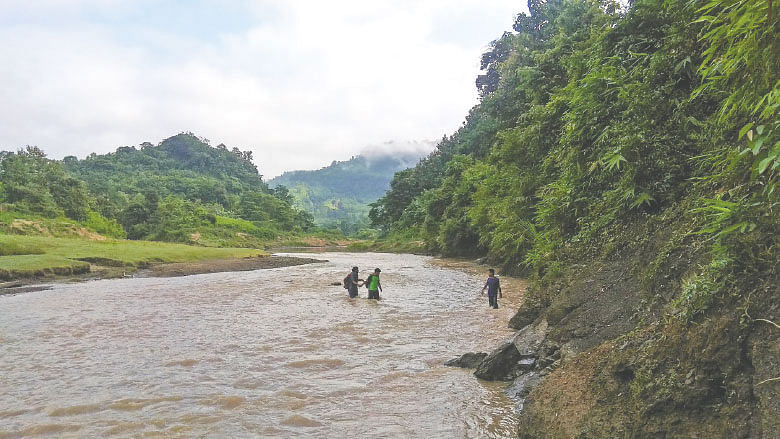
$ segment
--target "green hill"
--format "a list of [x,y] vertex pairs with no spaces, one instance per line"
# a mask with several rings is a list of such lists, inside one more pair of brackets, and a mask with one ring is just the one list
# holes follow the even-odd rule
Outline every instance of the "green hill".
[[312,214],[316,223],[327,228],[338,227],[344,234],[353,234],[368,225],[368,216],[370,205],[383,195],[388,189],[394,174],[398,171],[414,166],[422,155],[421,151],[427,148],[425,143],[414,144],[416,150],[410,151],[404,147],[402,152],[392,152],[393,143],[388,143],[382,152],[371,152],[353,157],[346,161],[334,161],[329,166],[316,170],[306,170],[290,171],[268,181],[268,185],[273,188],[286,187],[296,206]]
[[48,159],[43,151],[36,147],[29,147],[25,150],[0,153],[0,230],[8,233],[65,236],[71,235],[83,227],[111,237],[189,243],[210,246],[258,247],[283,235],[299,234],[310,230],[313,226],[310,215],[291,206],[290,200],[267,187],[251,160],[251,153],[221,146],[213,147],[205,140],[187,132],[166,139],[156,146],[146,142],[138,147],[120,147],[115,152],[103,155],[91,154],[83,160],[70,156],[60,161]]
[[161,198],[171,195],[205,204],[217,204],[226,209],[234,208],[241,194],[254,191],[268,192],[268,188],[263,182],[256,167],[251,162],[251,152],[243,152],[235,148],[230,152],[224,145],[212,147],[203,140],[191,134],[187,133],[169,137],[156,146],[145,142],[138,147],[119,147],[115,152],[102,155],[91,154],[82,161],[71,155],[63,159],[64,166],[72,175],[86,182],[91,192],[107,199],[111,205],[104,208],[123,208],[128,197],[153,190]]

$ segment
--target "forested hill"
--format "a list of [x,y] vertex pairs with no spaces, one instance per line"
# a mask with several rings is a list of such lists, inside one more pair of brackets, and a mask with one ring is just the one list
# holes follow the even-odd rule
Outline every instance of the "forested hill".
[[[144,143],[137,147],[120,147],[115,152],[103,155],[91,154],[83,160],[70,156],[58,161],[46,158],[45,152],[35,147],[0,154],[0,227],[16,233],[51,233],[43,223],[53,226],[59,219],[66,219],[108,236],[138,239],[194,243],[211,246],[258,246],[283,234],[306,232],[314,226],[310,215],[294,208],[286,194],[269,189],[253,163],[251,153],[219,145],[213,148],[207,141],[188,132],[166,139],[157,145]],[[29,224],[34,224],[22,230],[12,224]]]
[[159,196],[175,195],[205,203],[217,203],[225,207],[230,205],[229,197],[239,195],[246,191],[267,191],[267,186],[263,183],[256,167],[252,162],[252,151],[242,151],[234,147],[231,152],[223,144],[213,148],[206,141],[186,132],[169,138],[156,145],[146,142],[136,147],[130,146],[117,148],[115,152],[103,155],[91,154],[83,160],[70,156],[64,158],[63,163],[68,171],[86,182],[93,192],[108,195],[113,202],[120,198],[120,193],[142,193],[153,188]]
[[[268,181],[268,185],[272,188],[286,186],[296,206],[312,214],[319,225],[339,228],[345,233],[353,233],[368,225],[369,204],[377,200],[388,190],[391,180],[396,172],[413,166],[421,159],[422,153],[403,149],[396,152],[392,152],[393,143],[385,144],[383,150],[355,156],[346,161],[334,161],[329,166],[310,171],[306,170],[290,171]],[[421,150],[425,145],[421,143],[416,150]]]
[[483,74],[476,81],[481,97],[461,128],[439,144],[437,150],[412,169],[396,173],[389,191],[370,213],[374,223],[394,239],[423,240],[430,251],[447,255],[481,256],[505,271],[529,275],[532,283],[512,324],[517,330],[531,323],[525,335],[543,334],[532,377],[521,378],[528,367],[511,362],[530,354],[506,354],[508,364],[486,363],[476,370],[482,378],[521,376],[520,392],[547,375],[524,406],[521,437],[775,437],[780,430],[778,344],[778,268],[780,241],[778,170],[780,163],[780,24],[780,1],[749,0],[631,1],[626,11],[615,1],[529,0],[529,14],[519,14],[512,30],[502,34],[482,57]]

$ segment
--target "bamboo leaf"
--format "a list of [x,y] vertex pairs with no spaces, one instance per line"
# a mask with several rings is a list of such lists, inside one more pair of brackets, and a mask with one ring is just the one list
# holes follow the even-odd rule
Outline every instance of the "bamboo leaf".
[[757,138],[753,143],[753,144],[751,148],[753,154],[756,155],[758,154],[764,142],[765,138],[761,137],[762,138]]
[[758,173],[761,174],[766,170],[770,163],[771,163],[778,157],[774,156],[769,156],[762,160],[758,165]]
[[751,123],[746,124],[739,132],[738,138],[742,138],[754,125],[755,124],[751,122]]

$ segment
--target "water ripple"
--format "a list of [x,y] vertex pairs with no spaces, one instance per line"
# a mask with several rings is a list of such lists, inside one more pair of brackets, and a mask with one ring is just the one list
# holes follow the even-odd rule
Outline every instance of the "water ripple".
[[[512,437],[516,428],[513,403],[503,394],[503,385],[476,381],[469,371],[442,367],[444,361],[466,351],[486,351],[511,334],[505,326],[520,295],[509,291],[499,310],[488,309],[487,300],[477,294],[485,280],[467,264],[442,264],[425,257],[407,255],[331,253],[313,256],[329,263],[248,272],[218,273],[166,279],[157,278],[106,280],[57,286],[47,291],[0,297],[0,438],[53,436],[66,437],[292,437]],[[340,281],[353,265],[382,268],[383,293],[380,301],[367,300],[365,288],[358,299],[348,299],[344,288],[331,283]]]

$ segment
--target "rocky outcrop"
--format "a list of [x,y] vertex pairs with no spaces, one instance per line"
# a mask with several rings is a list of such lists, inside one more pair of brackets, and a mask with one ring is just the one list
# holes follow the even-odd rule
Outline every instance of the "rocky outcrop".
[[560,350],[545,343],[547,331],[547,321],[542,319],[539,323],[527,326],[521,330],[509,341],[505,343],[491,353],[478,365],[474,374],[481,379],[492,381],[505,381],[516,380],[532,371],[536,371],[535,376],[543,376],[542,369],[550,367],[558,358]]
[[513,378],[518,363],[522,358],[515,346],[512,342],[506,342],[491,353],[478,365],[474,373],[475,376],[483,380],[494,381],[509,380]]
[[532,390],[542,382],[543,378],[541,374],[535,371],[531,371],[516,378],[506,390],[506,394],[512,398],[517,402],[518,408],[521,412],[523,410],[526,399]]
[[487,353],[477,353],[469,352],[458,357],[450,360],[444,363],[445,366],[465,368],[472,369],[476,368],[487,356]]

